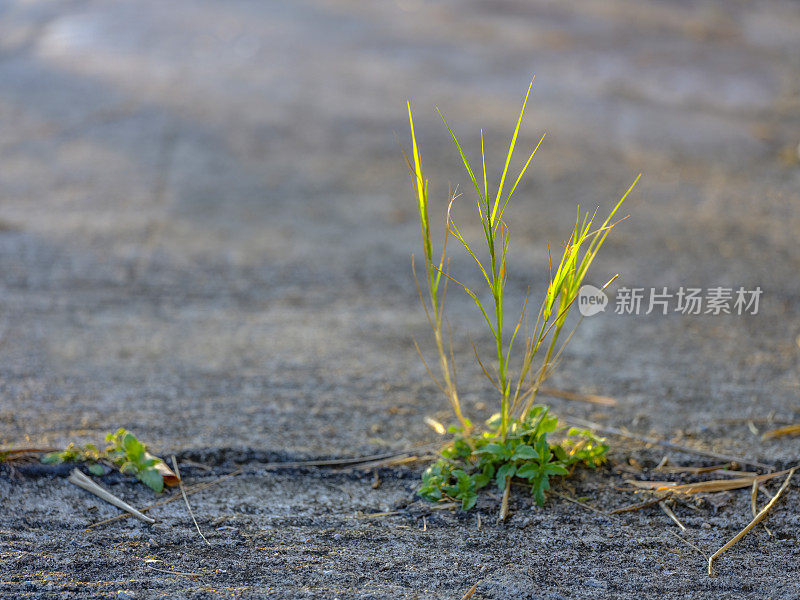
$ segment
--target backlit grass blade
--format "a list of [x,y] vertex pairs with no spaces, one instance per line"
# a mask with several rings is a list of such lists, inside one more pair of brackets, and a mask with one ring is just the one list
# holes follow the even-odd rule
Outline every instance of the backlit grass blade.
[[498,218],[502,219],[503,214],[513,194],[531,162],[534,157],[546,134],[543,134],[539,141],[526,162],[505,200],[502,208],[500,211]]
[[528,98],[533,84],[533,80],[531,80],[519,115],[515,130],[512,137],[505,163],[491,216],[491,224],[494,225],[495,219],[499,204],[501,198],[505,180],[515,146],[517,138],[521,125]]
[[457,148],[462,159],[462,161],[468,173],[478,195],[480,197],[485,200],[481,193],[480,189],[472,168],[455,135],[441,112],[437,107],[437,111],[449,132]]

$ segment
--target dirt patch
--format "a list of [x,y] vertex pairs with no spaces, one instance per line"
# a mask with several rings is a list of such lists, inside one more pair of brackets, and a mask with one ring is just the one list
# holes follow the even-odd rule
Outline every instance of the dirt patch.
[[[607,512],[636,503],[643,497],[619,490],[628,478],[687,478],[652,471],[659,453],[639,452],[635,459],[644,469],[634,476],[630,465],[583,472],[556,486],[545,508],[539,508],[525,492],[513,493],[509,520],[497,524],[498,495],[483,493],[474,511],[442,510],[417,498],[418,468],[381,468],[375,473],[313,468],[268,471],[257,461],[239,465],[245,472],[189,497],[201,528],[211,545],[204,545],[180,500],[154,509],[149,514],[159,521],[151,527],[129,518],[86,531],[89,524],[117,515],[118,511],[66,482],[61,468],[48,475],[21,466],[13,477],[6,470],[0,482],[4,575],[0,593],[7,598],[421,598],[458,599],[477,581],[476,598],[638,598],[650,596],[714,598],[759,594],[781,599],[798,596],[798,515],[794,508],[799,486],[795,483],[766,523],[772,535],[760,526],[719,561],[715,577],[705,576],[706,560],[678,535],[709,555],[751,520],[748,490],[677,502],[672,509],[688,530],[682,533],[657,506],[615,516],[602,515],[567,498]],[[110,475],[103,484],[140,508],[154,500],[154,494],[125,478]],[[232,468],[226,451],[208,451],[222,458],[212,469],[184,466],[187,484],[212,481]],[[612,463],[632,458],[615,453]]]

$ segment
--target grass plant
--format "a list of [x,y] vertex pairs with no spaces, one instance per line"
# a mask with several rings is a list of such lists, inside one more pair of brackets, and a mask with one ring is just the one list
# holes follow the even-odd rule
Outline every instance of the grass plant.
[[[431,377],[447,397],[457,423],[449,428],[454,438],[442,451],[441,458],[424,472],[420,495],[431,500],[458,500],[465,510],[475,505],[478,490],[493,481],[503,493],[503,515],[506,508],[512,478],[527,480],[538,504],[544,504],[550,477],[565,475],[578,465],[594,468],[603,462],[607,447],[602,439],[587,430],[562,428],[546,406],[536,405],[537,392],[552,372],[575,329],[565,330],[565,324],[589,269],[612,228],[622,219],[613,221],[621,205],[638,181],[638,176],[601,224],[596,224],[597,212],[581,214],[580,209],[556,266],[550,260],[548,285],[533,327],[519,350],[514,346],[528,313],[528,297],[513,321],[509,321],[505,298],[507,275],[506,263],[510,244],[509,227],[504,217],[507,208],[544,138],[544,134],[531,152],[512,184],[508,175],[533,82],[530,82],[495,189],[490,188],[482,133],[481,129],[481,159],[476,170],[443,114],[437,110],[462,160],[475,193],[475,211],[483,233],[483,252],[465,238],[452,215],[458,194],[449,193],[441,255],[435,255],[429,213],[429,184],[424,175],[410,102],[407,106],[411,138],[411,157],[404,151],[418,205],[423,250],[424,284],[420,284],[413,258],[412,267],[420,299],[433,334],[438,361],[439,377],[433,373],[415,340],[415,345]],[[446,338],[444,308],[448,281],[457,285],[473,300],[494,341],[493,358],[488,367],[473,344],[477,364],[498,392],[498,412],[479,430],[464,414],[458,393],[449,323]],[[447,241],[451,235],[474,261],[489,294],[467,286],[450,273]],[[553,433],[561,434],[557,443],[550,438]]]

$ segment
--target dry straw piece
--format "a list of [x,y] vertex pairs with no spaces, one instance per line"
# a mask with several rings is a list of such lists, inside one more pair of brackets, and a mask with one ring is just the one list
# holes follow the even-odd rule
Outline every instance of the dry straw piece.
[[683,531],[685,531],[686,527],[678,518],[668,505],[663,500],[658,503],[663,512]]
[[788,435],[796,435],[800,434],[800,424],[793,424],[765,432],[762,436],[762,440],[774,439]]
[[461,600],[469,600],[474,595],[477,590],[477,588],[481,581],[480,580],[474,584],[462,597]]
[[637,488],[642,489],[652,490],[657,492],[664,491],[687,494],[720,492],[751,487],[754,482],[759,483],[784,475],[793,471],[795,469],[791,469],[754,477],[747,477],[722,480],[716,480],[685,484],[676,484],[675,482],[663,481],[648,481],[626,480],[627,483]]
[[[239,468],[234,471],[217,479],[210,482],[196,484],[186,489],[186,494],[189,495],[196,493],[213,486],[227,479],[241,474],[243,470]],[[169,497],[156,502],[143,508],[141,512],[143,513],[155,508],[169,503],[181,498],[182,496],[179,492]],[[98,526],[103,525],[123,519],[129,516],[129,514],[122,514],[114,517],[93,523],[86,527],[87,531],[92,529]]]
[[551,388],[539,388],[539,394],[541,395],[559,398],[574,401],[584,402],[594,404],[605,406],[614,406],[618,405],[618,401],[614,398],[595,394],[586,394]]
[[773,498],[753,519],[746,527],[708,558],[708,574],[713,575],[713,561],[716,559],[740,540],[754,527],[764,519],[788,487],[796,468],[791,468],[785,480]]
[[174,472],[177,478],[178,484],[188,512],[195,526],[198,533],[205,543],[210,547],[210,543],[203,534],[196,519],[189,503],[180,473],[176,457],[173,454],[172,459],[174,468]]
[[76,468],[72,472],[67,481],[72,483],[129,513],[138,519],[148,524],[154,524],[155,520],[145,515],[122,500],[101,487]]

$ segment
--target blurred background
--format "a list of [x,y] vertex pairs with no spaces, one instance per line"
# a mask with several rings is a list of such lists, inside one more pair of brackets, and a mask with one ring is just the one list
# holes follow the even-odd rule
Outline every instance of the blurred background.
[[[527,85],[536,76],[513,170],[544,131],[548,134],[507,217],[512,228],[509,292],[520,300],[530,284],[534,300],[546,281],[547,243],[556,249],[569,233],[577,206],[606,213],[640,172],[645,173],[624,212],[632,216],[613,232],[591,278],[597,284],[620,272],[619,285],[763,288],[757,316],[599,315],[584,321],[553,384],[569,390],[613,395],[620,404],[604,409],[555,399],[557,411],[632,429],[773,458],[798,452],[795,442],[761,444],[745,425],[749,419],[797,420],[800,346],[800,167],[800,3],[774,0],[556,2],[532,0],[331,0],[195,2],[191,1],[0,1],[0,444],[27,445],[101,440],[102,433],[124,425],[158,449],[248,447],[307,455],[374,451],[434,439],[423,417],[449,418],[413,348],[412,335],[431,348],[410,273],[410,255],[419,248],[414,199],[398,142],[408,145],[405,101],[411,99],[439,223],[450,183],[465,192],[455,214],[468,232],[476,233],[467,178],[434,108],[439,106],[474,159],[479,156],[479,130],[486,131],[489,166],[498,171]],[[454,289],[449,296],[462,391],[471,415],[487,418],[495,398],[476,372],[469,339],[485,342],[474,306]],[[467,282],[475,281],[469,262],[455,261],[453,270]]]

